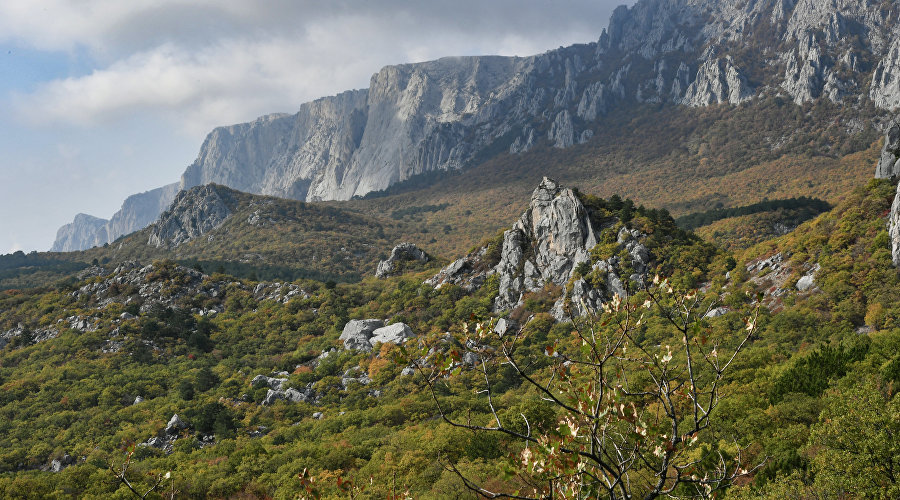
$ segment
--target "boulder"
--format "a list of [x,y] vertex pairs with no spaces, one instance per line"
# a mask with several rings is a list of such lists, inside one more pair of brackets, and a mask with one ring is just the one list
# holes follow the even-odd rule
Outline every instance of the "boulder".
[[375,319],[365,319],[363,320],[350,320],[345,326],[339,340],[343,341],[345,349],[350,349],[368,351],[372,346],[369,339],[371,338],[375,330],[384,326],[383,321]]
[[166,434],[176,434],[183,430],[187,428],[188,426],[177,414],[173,414],[167,425],[165,429]]
[[399,244],[392,249],[390,257],[386,260],[380,261],[377,267],[375,275],[380,278],[385,278],[397,273],[399,270],[401,262],[418,262],[425,263],[430,260],[428,255],[414,244],[405,242]]
[[266,386],[272,389],[277,390],[282,390],[283,384],[287,382],[287,378],[277,378],[269,377],[262,375],[257,375],[252,379],[251,384],[254,387],[262,387]]
[[413,332],[409,326],[403,323],[396,323],[377,329],[372,332],[372,336],[369,340],[370,344],[373,346],[379,343],[387,343],[400,344],[404,342],[405,340],[414,336]]

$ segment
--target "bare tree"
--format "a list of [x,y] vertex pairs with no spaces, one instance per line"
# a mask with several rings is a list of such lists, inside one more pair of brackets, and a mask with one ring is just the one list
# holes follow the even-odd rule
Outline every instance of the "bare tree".
[[[758,308],[744,319],[744,329],[717,336],[708,326],[706,318],[719,299],[706,299],[697,293],[676,293],[667,281],[655,278],[652,284],[628,300],[615,296],[598,316],[577,321],[572,340],[545,347],[543,362],[520,354],[529,325],[515,332],[494,331],[494,322],[480,323],[450,344],[422,343],[416,356],[405,355],[423,377],[442,419],[451,425],[477,431],[499,432],[524,444],[512,459],[517,478],[529,491],[507,493],[487,490],[449,464],[469,489],[486,498],[605,498],[709,497],[741,476],[752,474],[764,464],[745,465],[742,449],[735,442],[729,453],[707,444],[726,373],[755,333]],[[496,372],[505,364],[525,383],[533,387],[558,416],[556,429],[537,431],[523,414],[503,418],[495,403]],[[490,422],[454,419],[454,410],[441,399],[438,385],[449,384],[466,363],[475,354],[482,384],[478,390],[490,409]],[[650,317],[680,340],[673,345],[654,345],[639,335]]]
[[[163,486],[159,493],[163,498],[167,498],[173,500],[178,492],[174,487],[174,478],[172,478],[171,472],[150,474],[151,482],[151,486],[142,493],[138,489],[138,488],[128,477],[129,468],[135,449],[134,445],[130,445],[126,451],[125,461],[119,466],[115,466],[109,463],[109,469],[118,483],[123,484],[131,491],[133,495],[141,499],[146,499],[149,495]],[[169,481],[169,488],[167,492],[163,484],[165,481]]]

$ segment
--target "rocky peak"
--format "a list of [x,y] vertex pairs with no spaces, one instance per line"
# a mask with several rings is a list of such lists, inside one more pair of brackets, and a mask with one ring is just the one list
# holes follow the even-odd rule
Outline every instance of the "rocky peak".
[[544,177],[533,193],[529,207],[514,226],[504,233],[501,259],[493,271],[500,275],[500,292],[495,302],[495,310],[506,310],[515,307],[520,301],[525,291],[542,289],[547,282],[562,287],[568,280],[575,265],[590,260],[589,250],[597,243],[595,232],[586,209],[573,190],[559,186],[555,180]]
[[151,226],[148,244],[158,247],[168,246],[175,247],[207,232],[221,225],[232,213],[235,204],[231,190],[213,184],[203,185],[179,193],[168,210]]

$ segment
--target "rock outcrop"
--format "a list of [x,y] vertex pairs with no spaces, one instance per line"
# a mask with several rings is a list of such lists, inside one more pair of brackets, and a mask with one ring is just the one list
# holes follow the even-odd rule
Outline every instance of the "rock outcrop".
[[229,193],[214,185],[206,185],[193,188],[179,193],[172,205],[151,227],[148,244],[158,247],[168,246],[175,247],[203,234],[219,226],[232,214],[233,202]]
[[429,256],[422,250],[412,243],[405,242],[397,245],[393,248],[388,259],[379,262],[376,269],[375,276],[381,278],[385,278],[395,274],[400,270],[405,262],[416,262],[425,263],[430,260]]
[[[881,154],[875,173],[876,178],[897,180],[900,175],[900,122],[894,121],[887,129]],[[892,203],[888,217],[888,228],[891,245],[892,260],[895,267],[900,267],[900,184],[898,184],[895,196]]]
[[877,178],[888,179],[900,176],[900,122],[893,122],[887,129],[879,161],[876,167],[875,176]]
[[698,107],[725,103],[738,104],[750,98],[754,93],[730,56],[716,60],[708,60],[700,68],[693,83],[688,86],[684,97],[681,102],[688,106]]
[[512,228],[504,233],[501,259],[494,271],[500,275],[500,290],[494,306],[496,311],[507,310],[517,305],[525,291],[541,289],[548,282],[562,287],[567,282],[574,266],[590,260],[589,251],[597,242],[593,227],[584,206],[571,189],[561,187],[554,181],[545,177],[533,193],[529,208]]

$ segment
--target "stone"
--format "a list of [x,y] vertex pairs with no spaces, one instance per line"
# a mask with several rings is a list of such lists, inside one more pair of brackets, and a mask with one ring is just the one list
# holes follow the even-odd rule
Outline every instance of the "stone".
[[816,287],[815,277],[822,267],[817,263],[810,267],[802,277],[797,280],[796,289],[801,292],[811,291]]
[[268,387],[275,390],[281,390],[283,386],[287,381],[287,378],[279,378],[269,377],[262,375],[256,375],[251,381],[251,386],[256,388],[261,387]]
[[75,460],[70,455],[66,453],[62,457],[51,460],[49,467],[50,472],[58,473],[67,467],[74,464]]
[[699,69],[694,82],[689,85],[681,102],[686,106],[698,107],[724,103],[738,104],[750,98],[753,94],[753,90],[734,63],[730,56],[719,59],[706,61]]
[[366,319],[364,320],[351,320],[345,325],[339,340],[343,341],[345,349],[350,349],[367,351],[371,350],[372,346],[369,340],[375,330],[384,326],[383,321],[375,319]]
[[317,419],[322,419],[324,415],[323,414],[322,412],[315,412],[312,414],[312,418]]
[[415,368],[411,366],[407,366],[406,368],[405,366],[401,372],[402,377],[403,376],[411,376],[415,374]]
[[714,318],[719,317],[729,312],[729,309],[725,307],[717,307],[708,311],[703,317],[706,318]]
[[506,318],[499,318],[495,323],[493,331],[500,336],[503,336],[509,334],[515,334],[518,330],[518,324],[516,321]]
[[385,278],[397,273],[401,262],[416,262],[425,263],[430,260],[429,256],[422,250],[415,245],[407,242],[398,244],[392,249],[391,254],[388,259],[379,262],[375,273],[376,277]]
[[573,145],[575,136],[574,127],[570,114],[567,110],[562,110],[556,117],[551,126],[548,137],[554,147],[564,149]]
[[178,434],[180,431],[188,428],[188,426],[177,414],[173,414],[167,425],[165,429],[166,434],[170,435],[173,434]]
[[900,184],[898,184],[896,193],[892,203],[888,218],[889,237],[891,242],[891,248],[892,260],[895,267],[900,267]]
[[379,343],[387,343],[400,344],[409,338],[413,337],[414,333],[409,326],[403,323],[395,323],[390,325],[377,329],[372,332],[372,336],[369,340],[370,344],[374,346]]
[[874,103],[877,106],[884,109],[895,110],[900,106],[900,38],[896,38],[891,45],[888,51],[878,64],[874,72],[870,88],[869,97]]
[[141,396],[139,395],[135,397],[135,398],[132,405],[137,405],[143,402],[144,402],[144,398]]
[[888,179],[895,178],[900,176],[900,122],[894,121],[887,128],[883,145],[879,161],[876,167],[875,178]]

